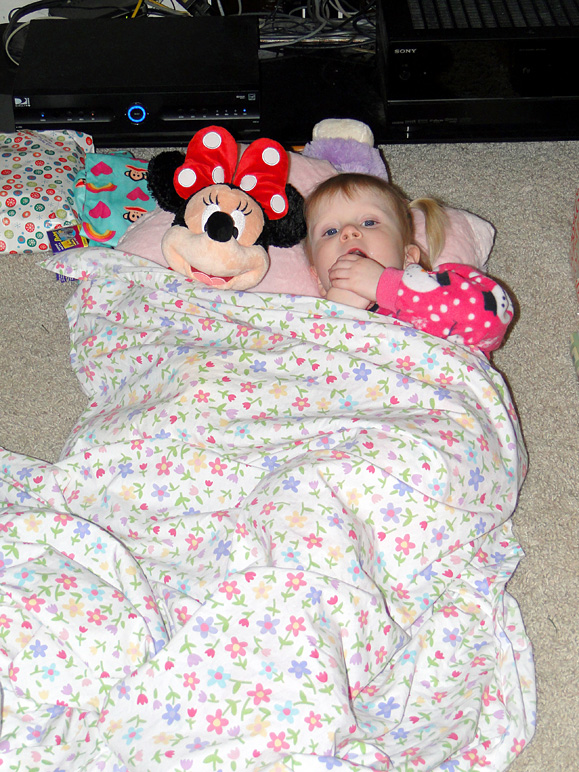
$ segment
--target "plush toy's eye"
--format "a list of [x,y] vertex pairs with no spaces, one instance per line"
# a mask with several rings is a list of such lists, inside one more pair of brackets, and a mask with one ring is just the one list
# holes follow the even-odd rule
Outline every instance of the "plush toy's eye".
[[231,216],[235,224],[237,232],[234,238],[239,239],[242,234],[245,227],[246,217],[240,210],[236,210],[231,213]]

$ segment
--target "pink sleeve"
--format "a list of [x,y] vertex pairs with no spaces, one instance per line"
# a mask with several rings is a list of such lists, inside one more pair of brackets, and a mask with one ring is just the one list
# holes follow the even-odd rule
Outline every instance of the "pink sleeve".
[[480,348],[487,354],[500,346],[513,316],[513,306],[507,293],[493,280],[471,266],[460,264],[443,264],[430,273],[417,265],[410,266],[405,270],[396,295],[394,315],[401,320],[409,322],[415,327],[438,337],[454,339],[461,343]]
[[386,311],[391,314],[395,314],[397,306],[398,291],[404,274],[404,270],[393,268],[385,268],[380,277],[376,291],[376,301],[381,310]]

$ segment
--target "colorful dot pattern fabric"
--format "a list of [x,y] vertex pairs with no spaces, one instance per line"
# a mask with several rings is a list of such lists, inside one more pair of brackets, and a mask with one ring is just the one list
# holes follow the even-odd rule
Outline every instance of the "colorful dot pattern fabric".
[[504,587],[523,556],[510,524],[526,469],[526,455],[512,399],[503,380],[482,355],[382,317],[313,298],[194,289],[185,278],[115,250],[87,249],[46,260],[47,268],[82,279],[68,306],[72,340],[72,363],[89,401],[57,464],[52,465],[5,451],[0,458],[1,549],[0,668],[4,707],[0,757],[11,770],[260,770],[504,771],[533,736],[535,698],[532,655],[517,604]]
[[47,232],[61,226],[74,225],[79,223],[74,205],[74,182],[78,173],[84,166],[86,154],[93,151],[92,137],[83,133],[50,131],[42,132],[23,131],[9,134],[0,134],[0,253],[16,255],[51,250]]

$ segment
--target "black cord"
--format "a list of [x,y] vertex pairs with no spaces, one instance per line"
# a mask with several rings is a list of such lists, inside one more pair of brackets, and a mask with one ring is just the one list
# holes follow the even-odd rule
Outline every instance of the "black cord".
[[[15,52],[18,58],[13,57],[9,51],[9,48],[19,31],[18,24],[23,17],[40,10],[44,10],[54,8],[65,8],[67,4],[65,0],[36,0],[36,1],[21,7],[12,9],[9,14],[8,19],[8,24],[2,35],[2,43],[5,53],[11,61],[17,64],[24,47],[25,37],[21,45],[17,46],[18,50]],[[127,16],[128,10],[124,10],[117,5],[111,5],[108,10],[106,6],[102,6],[97,9],[103,12],[110,11],[107,15],[111,18]],[[146,15],[147,11],[144,2],[139,10],[138,16]],[[21,31],[25,34],[28,22],[24,22],[21,26]],[[89,2],[86,6],[90,6]]]

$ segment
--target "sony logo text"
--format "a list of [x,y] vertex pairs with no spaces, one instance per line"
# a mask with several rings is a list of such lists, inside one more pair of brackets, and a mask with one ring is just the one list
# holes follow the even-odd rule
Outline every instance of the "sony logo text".
[[417,48],[396,48],[398,49],[394,49],[394,53],[397,54],[413,54],[417,52]]

